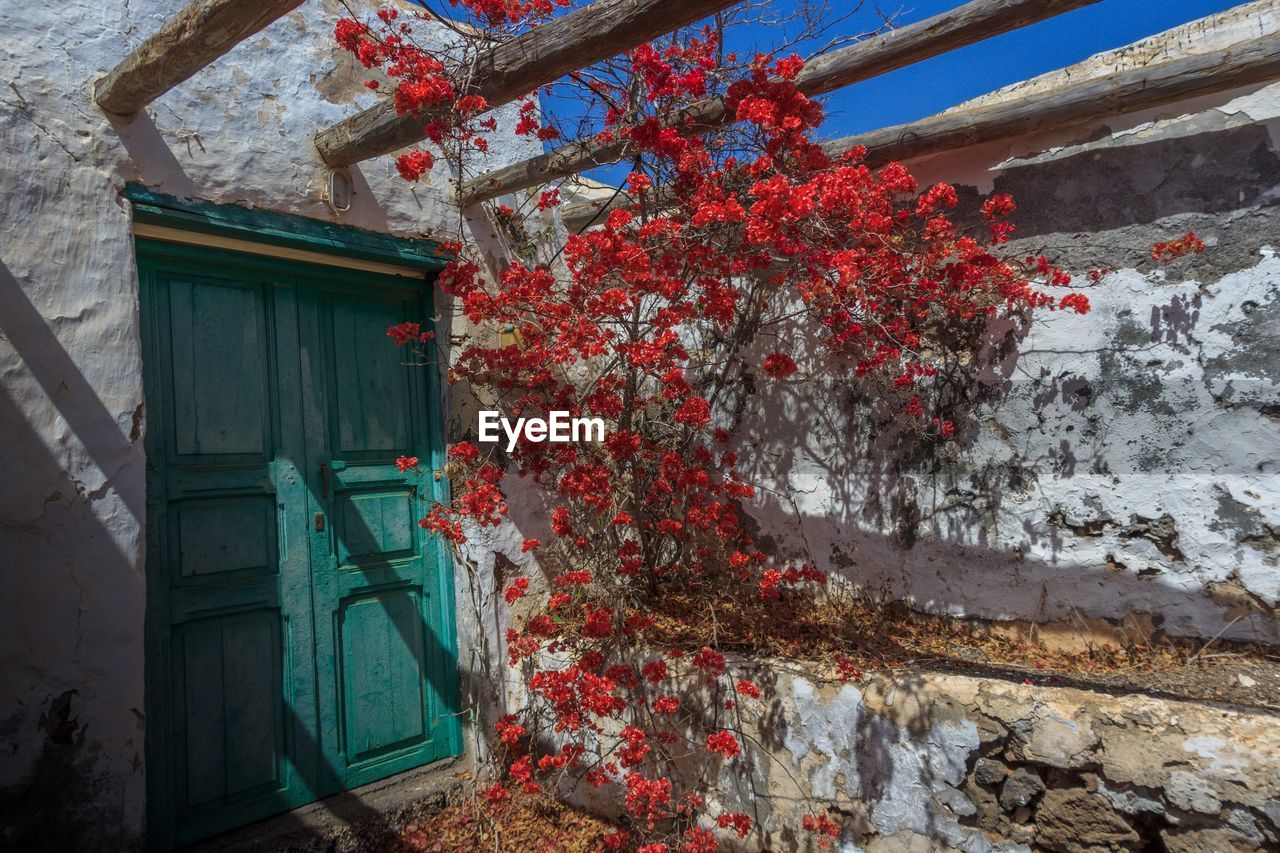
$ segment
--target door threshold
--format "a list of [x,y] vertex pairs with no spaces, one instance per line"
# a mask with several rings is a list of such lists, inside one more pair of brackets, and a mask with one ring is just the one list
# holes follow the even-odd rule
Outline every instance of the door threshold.
[[467,755],[442,760],[370,783],[181,848],[182,853],[272,853],[316,851],[352,852],[381,850],[389,839],[410,823],[438,812],[460,800],[465,782],[471,778]]

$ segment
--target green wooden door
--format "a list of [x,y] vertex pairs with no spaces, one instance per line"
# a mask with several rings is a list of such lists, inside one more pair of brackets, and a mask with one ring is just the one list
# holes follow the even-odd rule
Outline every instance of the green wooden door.
[[139,239],[148,465],[147,767],[149,786],[149,837],[154,848],[192,841],[449,754],[459,749],[450,563],[416,522],[439,487],[431,477],[401,475],[393,461],[403,453],[433,465],[441,456],[432,372],[405,365],[385,331],[395,321],[426,318],[430,290],[402,279]]
[[457,705],[453,697],[451,587],[436,581],[447,554],[418,524],[435,481],[431,475],[400,471],[394,461],[400,456],[419,456],[424,470],[441,465],[438,420],[427,419],[430,371],[405,363],[404,351],[389,344],[388,326],[423,318],[428,307],[423,292],[328,279],[314,282],[304,290],[300,313],[306,341],[304,396],[309,439],[308,454],[320,487],[312,493],[311,513],[325,531],[311,537],[311,556],[318,670],[326,675],[318,682],[324,763],[340,787],[353,787],[452,753],[449,727],[441,724]]

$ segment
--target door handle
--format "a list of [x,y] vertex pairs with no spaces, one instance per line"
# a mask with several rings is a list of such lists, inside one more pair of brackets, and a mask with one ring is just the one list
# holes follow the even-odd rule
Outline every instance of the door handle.
[[328,465],[322,463],[319,468],[321,484],[321,498],[326,500],[329,496],[330,472]]

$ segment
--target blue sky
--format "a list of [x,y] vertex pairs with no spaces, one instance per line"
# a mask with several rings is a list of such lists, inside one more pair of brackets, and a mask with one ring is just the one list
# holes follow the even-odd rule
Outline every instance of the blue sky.
[[[1240,0],[1107,0],[837,91],[827,98],[828,116],[822,136],[839,137],[918,119],[994,89],[1069,65],[1101,51],[1119,47],[1170,28],[1239,5]],[[903,0],[903,14],[896,20],[901,24],[927,17],[961,4],[955,0]]]

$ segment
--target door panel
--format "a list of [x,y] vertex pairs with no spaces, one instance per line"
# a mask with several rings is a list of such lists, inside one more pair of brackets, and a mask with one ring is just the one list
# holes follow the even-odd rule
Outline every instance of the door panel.
[[170,319],[170,350],[173,368],[173,430],[175,454],[182,456],[213,454],[249,454],[264,461],[269,449],[268,425],[271,371],[267,354],[267,298],[262,286],[229,279],[181,279],[169,281]]
[[[269,494],[176,501],[171,504],[177,555],[176,566],[182,578],[202,578],[230,573],[273,574],[277,571],[276,550],[276,505]],[[236,536],[226,536],[228,530],[238,531]]]
[[139,244],[145,385],[148,417],[148,722],[149,800],[153,846],[181,843],[307,802],[313,795],[315,710],[308,552],[291,546],[286,530],[305,523],[306,487],[296,465],[304,452],[299,406],[295,292],[288,281],[234,264],[193,264],[165,248]]
[[280,786],[281,761],[286,748],[280,698],[283,688],[281,658],[261,652],[281,648],[279,613],[272,608],[189,622],[178,629],[175,681],[183,686],[179,694],[183,704],[177,718],[186,727],[180,739],[187,770],[180,812],[185,815],[247,795],[270,794]]
[[361,562],[374,563],[398,557],[411,558],[417,549],[417,520],[420,516],[415,491],[395,483],[384,489],[346,492],[335,499],[335,518],[339,565],[349,567]]
[[420,593],[410,585],[382,593],[367,593],[341,602],[338,614],[338,643],[341,654],[339,670],[345,677],[341,704],[344,727],[342,749],[352,763],[362,763],[405,748],[419,746],[425,741],[429,726],[424,711],[422,651],[423,645]]
[[387,455],[403,453],[411,447],[411,388],[414,371],[406,369],[400,348],[388,345],[387,329],[409,317],[418,319],[417,301],[377,301],[366,292],[358,297],[327,293],[326,342],[337,357],[330,375],[333,391],[329,413],[335,438],[329,446],[336,459],[385,459]]
[[404,351],[388,345],[387,328],[400,322],[426,320],[424,293],[401,287],[351,289],[345,282],[321,281],[308,288],[302,303],[302,328],[315,337],[311,370],[325,379],[307,383],[308,421],[326,427],[309,435],[309,459],[315,460],[320,486],[314,510],[328,519],[325,534],[313,536],[312,560],[318,669],[335,676],[319,685],[324,757],[348,788],[452,753],[447,715],[454,701],[443,674],[449,671],[451,637],[441,633],[439,609],[445,605],[441,579],[442,554],[417,522],[427,511],[433,481],[428,475],[400,471],[394,461],[402,455],[431,459],[439,452],[426,419],[429,371],[405,362]]
[[406,365],[385,330],[404,319],[425,320],[428,290],[399,279],[139,239],[148,461],[147,753],[150,845],[158,849],[189,842],[458,751],[450,562],[416,523],[440,488],[433,478],[399,472],[395,457],[415,454],[434,467],[443,459],[428,370]]

